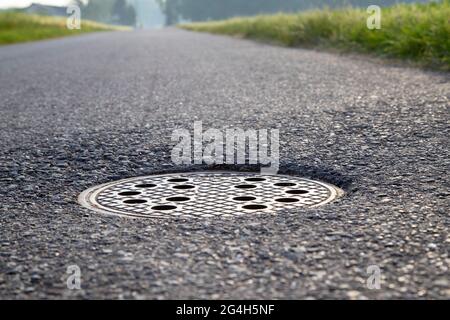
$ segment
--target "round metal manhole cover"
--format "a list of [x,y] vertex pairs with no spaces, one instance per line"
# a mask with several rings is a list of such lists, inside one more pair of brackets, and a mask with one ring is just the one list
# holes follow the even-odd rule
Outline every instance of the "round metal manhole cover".
[[271,175],[263,176],[256,173],[222,172],[193,172],[185,173],[146,176],[126,179],[108,183],[88,189],[79,195],[79,202],[85,207],[99,212],[124,216],[150,218],[183,217],[228,217],[248,214],[275,213],[283,209],[290,209],[320,206],[330,202],[343,193],[339,188],[325,183],[294,176],[278,175]]

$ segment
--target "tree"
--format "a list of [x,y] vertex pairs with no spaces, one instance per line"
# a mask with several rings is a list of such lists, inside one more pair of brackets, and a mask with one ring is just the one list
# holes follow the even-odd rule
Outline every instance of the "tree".
[[78,0],[74,0],[77,5],[81,8],[83,18],[86,19],[107,23],[126,25],[135,25],[136,19],[136,13],[134,7],[126,2],[126,0],[92,0],[86,1]]
[[171,25],[175,24],[179,21],[181,9],[181,5],[183,1],[184,0],[157,0],[158,5],[159,4],[162,11],[165,15],[166,19],[166,25]]
[[112,18],[114,23],[124,25],[135,25],[136,21],[136,14],[135,10],[133,6],[127,4],[125,0],[116,0],[112,9]]

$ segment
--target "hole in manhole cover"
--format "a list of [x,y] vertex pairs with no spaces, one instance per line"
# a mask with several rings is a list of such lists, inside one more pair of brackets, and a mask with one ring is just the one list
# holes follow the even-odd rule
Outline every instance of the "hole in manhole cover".
[[300,201],[300,199],[296,198],[276,198],[275,201],[285,203],[291,203]]
[[196,187],[192,185],[176,185],[172,187],[175,189],[184,190],[189,189],[193,189]]
[[186,182],[190,180],[186,178],[171,178],[166,181],[173,182]]
[[265,181],[266,179],[262,177],[249,177],[251,178],[246,178],[243,180],[252,182],[254,181],[258,182]]
[[252,189],[257,187],[256,185],[244,184],[240,184],[238,185],[234,185],[235,188],[242,189]]
[[153,210],[157,210],[161,211],[172,210],[176,209],[177,207],[173,205],[157,205],[150,208]]
[[242,208],[249,210],[262,210],[267,209],[267,206],[262,204],[250,204],[242,206]]
[[128,204],[138,204],[147,203],[147,200],[143,199],[127,199],[129,200],[124,200],[123,203]]
[[240,201],[251,201],[256,200],[256,197],[250,196],[237,196],[239,197],[234,197],[233,200]]
[[287,190],[286,193],[294,195],[305,194],[309,193],[308,192],[308,190]]
[[83,206],[98,212],[133,217],[155,218],[180,216],[185,217],[227,217],[259,213],[275,213],[283,209],[290,209],[320,206],[328,203],[344,193],[341,189],[328,184],[295,176],[277,175],[262,176],[257,173],[217,172],[194,172],[138,177],[116,181],[93,187],[80,194],[79,201]]
[[175,196],[173,197],[166,198],[167,201],[172,202],[181,202],[188,201],[191,199],[187,197],[177,196]]
[[122,192],[119,192],[118,195],[123,196],[132,196],[141,194],[141,192],[137,191],[126,191]]
[[282,187],[291,187],[296,186],[296,183],[290,182],[278,182],[273,184],[275,185],[273,186]]

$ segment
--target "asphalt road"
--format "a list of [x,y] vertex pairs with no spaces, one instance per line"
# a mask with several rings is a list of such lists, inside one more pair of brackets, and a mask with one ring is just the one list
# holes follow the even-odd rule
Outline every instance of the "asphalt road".
[[[277,47],[231,38],[168,29],[164,30],[96,34],[0,48],[0,298],[227,298],[450,298],[449,215],[449,105],[450,75],[374,62],[364,58]],[[255,217],[251,215],[228,219],[170,220],[138,220],[102,215],[80,207],[76,201],[77,195],[89,187],[117,179],[163,172],[186,170],[205,170],[204,166],[180,167],[172,164],[170,136],[174,128],[192,128],[194,120],[202,120],[204,127],[280,128],[281,172],[304,176],[336,184],[347,192],[345,197],[324,207]],[[69,290],[66,286],[68,265],[79,265],[81,272],[81,290]],[[367,268],[376,264],[381,270],[381,289],[366,288]],[[242,166],[230,166],[226,169],[247,170]]]

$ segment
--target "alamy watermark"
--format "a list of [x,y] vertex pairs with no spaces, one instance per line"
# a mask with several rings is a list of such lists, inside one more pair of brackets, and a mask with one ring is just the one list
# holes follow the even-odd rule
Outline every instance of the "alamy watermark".
[[73,5],[68,5],[66,12],[69,16],[66,21],[66,25],[69,30],[81,29],[81,10],[79,6],[75,5],[71,4]]
[[377,289],[377,290],[381,288],[381,270],[379,266],[377,265],[372,265],[368,266],[366,271],[369,276],[367,279],[366,284],[368,289],[372,290]]
[[366,11],[369,15],[366,22],[367,27],[369,30],[380,29],[381,29],[381,8],[377,5],[369,5]]
[[276,174],[279,168],[279,129],[273,129],[245,130],[238,128],[230,129],[226,129],[225,133],[218,129],[213,128],[203,131],[203,126],[201,120],[194,122],[193,138],[190,131],[186,129],[177,129],[173,131],[171,141],[177,143],[172,150],[171,158],[173,162],[178,165],[185,164],[247,164],[261,164],[261,174],[269,175]]
[[69,274],[69,275],[66,282],[67,288],[70,290],[80,290],[81,288],[81,271],[78,265],[69,265],[67,268],[66,273]]

